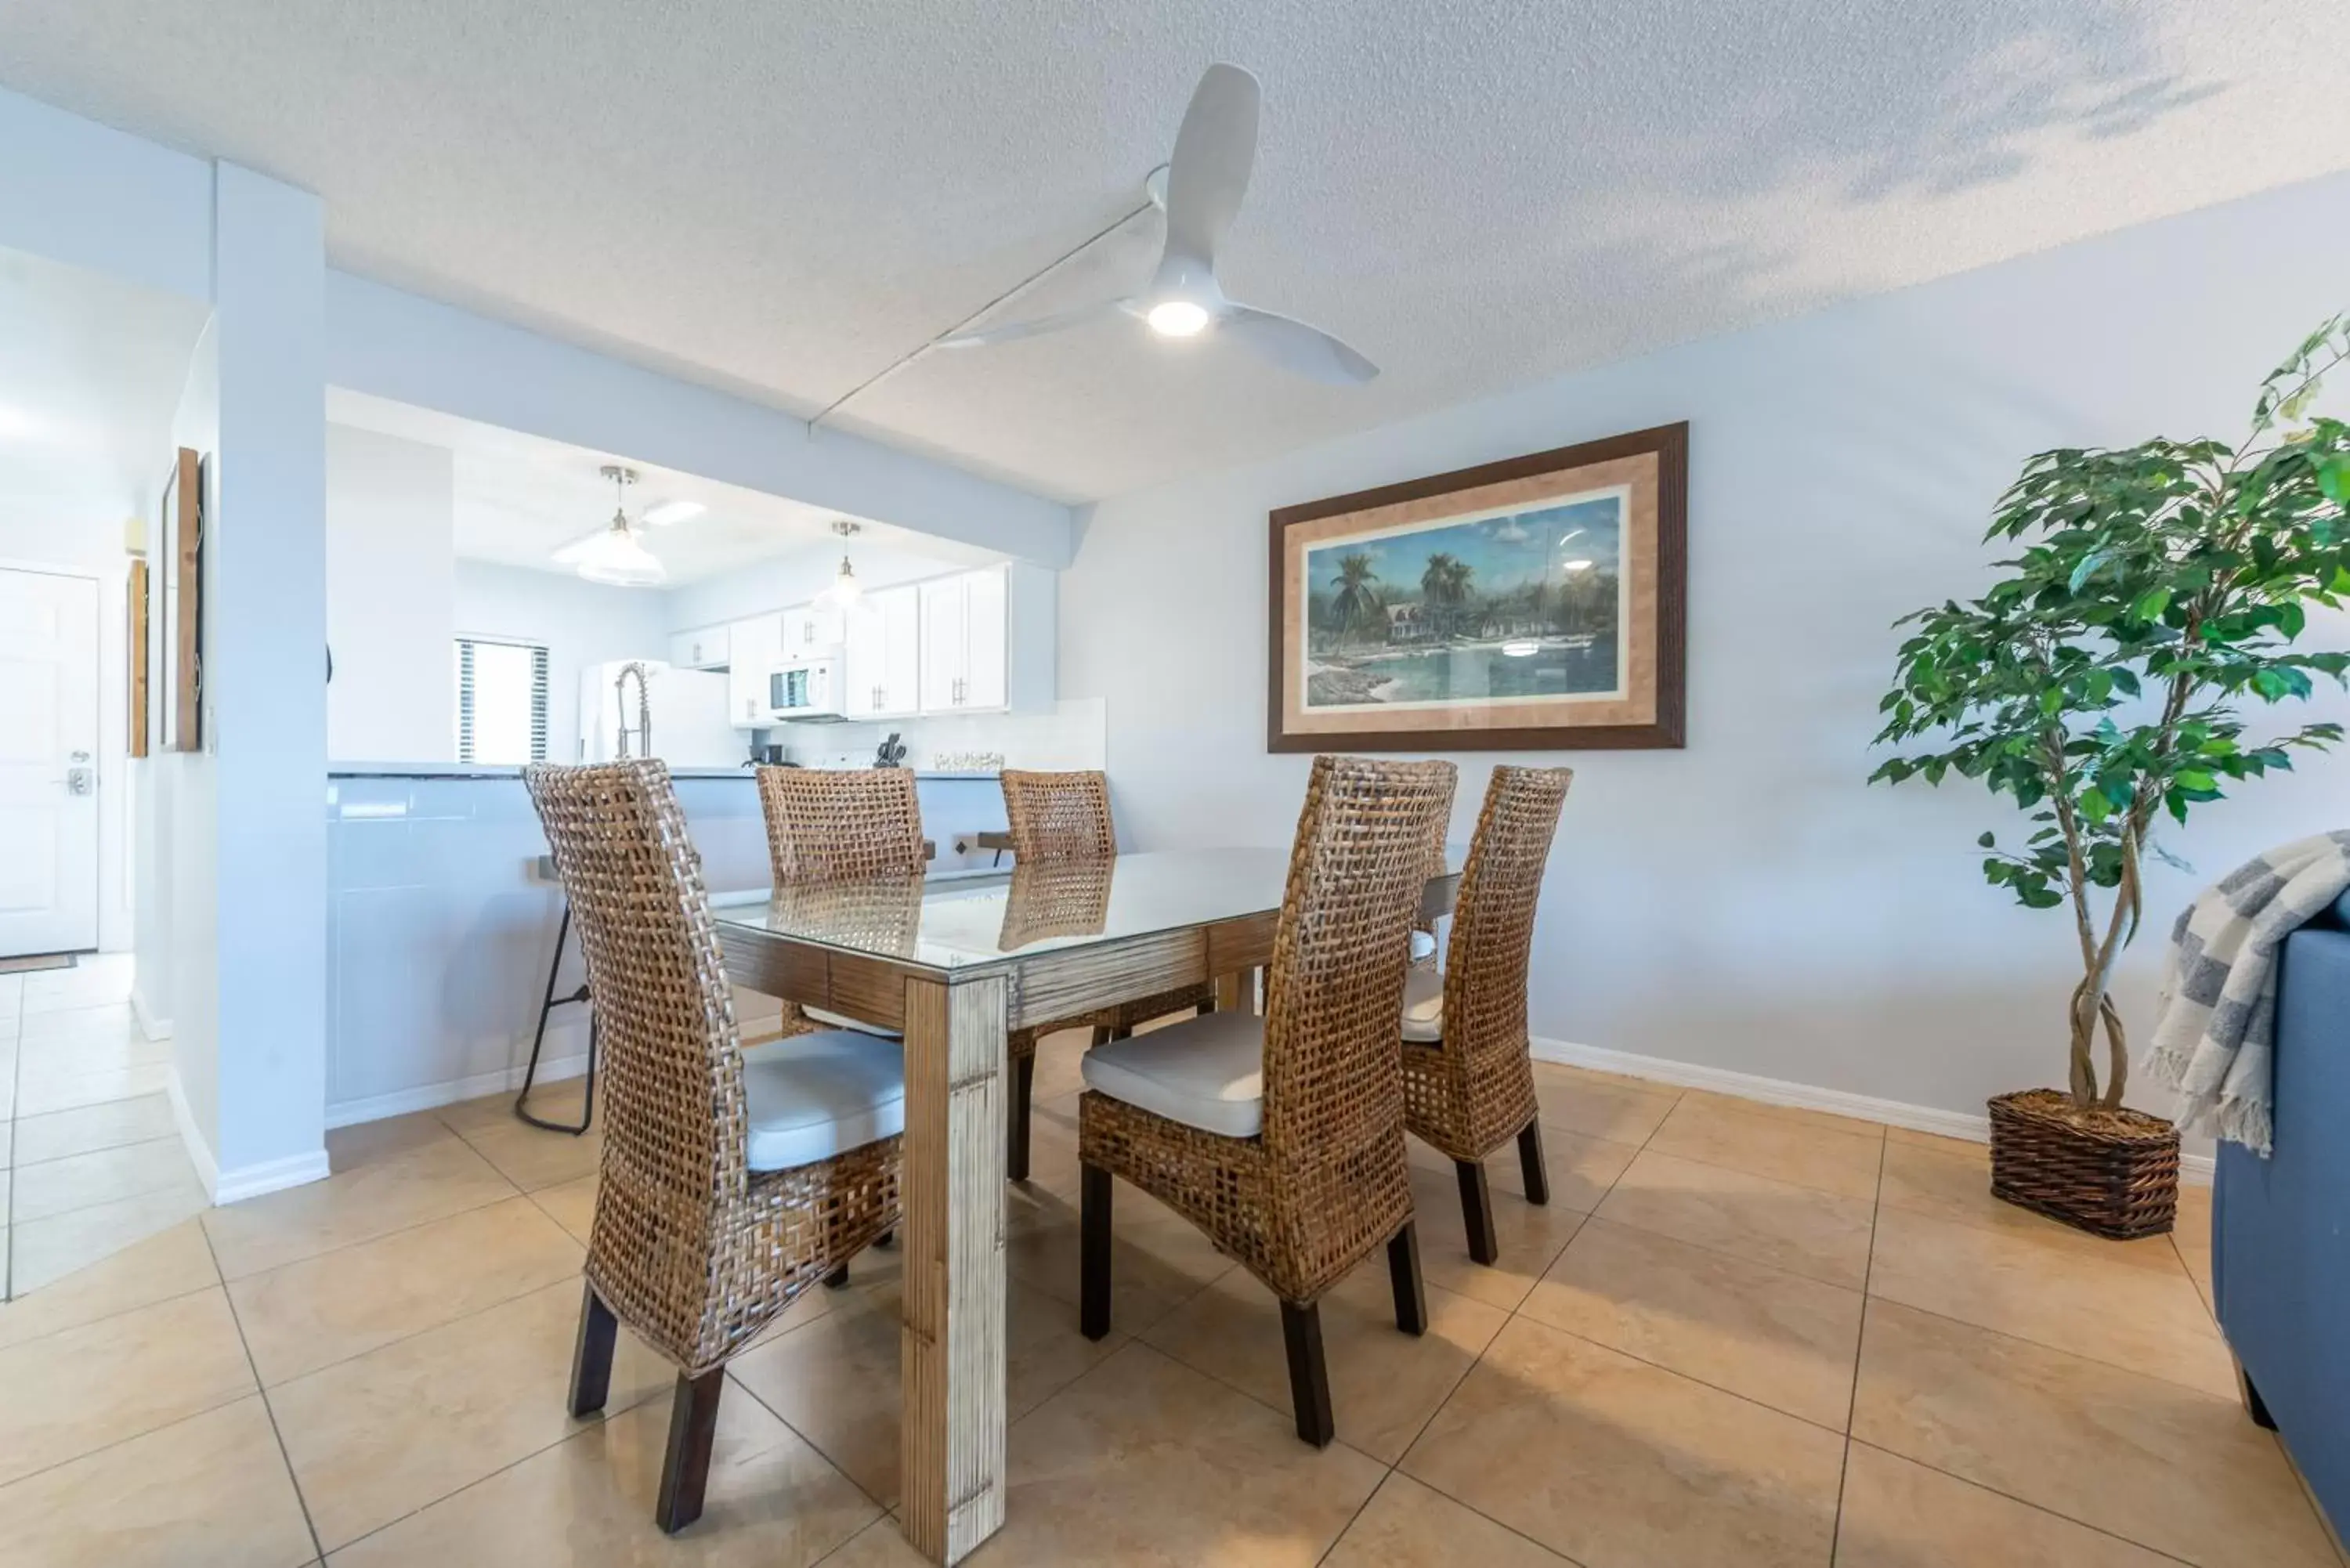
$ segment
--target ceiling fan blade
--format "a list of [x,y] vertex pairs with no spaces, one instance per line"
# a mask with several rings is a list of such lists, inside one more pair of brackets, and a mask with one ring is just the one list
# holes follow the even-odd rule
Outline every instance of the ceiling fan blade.
[[936,347],[946,348],[983,347],[1065,330],[1115,315],[1133,313],[1135,302],[1120,298],[1040,317],[964,331],[940,339]]
[[1250,179],[1257,138],[1260,90],[1256,78],[1240,67],[1220,62],[1210,67],[1196,88],[1184,116],[1170,160],[1166,199],[1168,254],[1191,257],[1209,265],[1240,207]]
[[1222,317],[1217,330],[1232,335],[1259,356],[1289,371],[1326,384],[1350,386],[1368,382],[1379,374],[1378,367],[1342,341],[1305,323],[1270,312],[1234,304]]
[[607,524],[581,535],[560,547],[550,555],[549,559],[556,564],[570,565],[583,557],[598,540],[610,532],[610,524]]

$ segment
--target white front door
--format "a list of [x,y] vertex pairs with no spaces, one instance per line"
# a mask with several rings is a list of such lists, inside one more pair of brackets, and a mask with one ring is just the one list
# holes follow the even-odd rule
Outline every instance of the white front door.
[[0,957],[92,950],[98,942],[98,583],[90,578],[0,567]]

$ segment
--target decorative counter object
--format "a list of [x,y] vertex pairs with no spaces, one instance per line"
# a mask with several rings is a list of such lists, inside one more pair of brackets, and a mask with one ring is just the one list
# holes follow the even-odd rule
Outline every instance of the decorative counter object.
[[[2166,1119],[2125,1107],[2128,1044],[2109,992],[2117,960],[2143,921],[2141,862],[2163,815],[2183,826],[2193,806],[2222,798],[2229,785],[2290,766],[2293,750],[2330,746],[2341,727],[2312,722],[2269,739],[2248,737],[2244,707],[2308,697],[2314,674],[2344,680],[2350,653],[2296,651],[2309,605],[2337,606],[2350,586],[2350,427],[2333,418],[2303,419],[2324,376],[2350,357],[2350,315],[2315,331],[2263,384],[2245,441],[2153,440],[2123,451],[2064,449],[2036,454],[2003,497],[1986,539],[2023,544],[1986,596],[1914,613],[1877,743],[1937,745],[1887,759],[1871,780],[1976,778],[2027,812],[2032,826],[2018,846],[1982,833],[1983,876],[2030,909],[2067,909],[2084,971],[2068,1006],[2069,1087],[2029,1090],[1991,1100],[1994,1194],[2106,1237],[2126,1238],[2168,1231],[2175,1213],[2178,1135]],[[2095,1046],[2102,1031],[2108,1062],[2102,1083]]]

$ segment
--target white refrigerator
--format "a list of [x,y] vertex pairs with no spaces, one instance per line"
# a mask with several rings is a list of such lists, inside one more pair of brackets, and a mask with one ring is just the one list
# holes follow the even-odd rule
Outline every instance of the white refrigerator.
[[[672,767],[733,766],[749,755],[751,733],[733,728],[727,717],[727,677],[724,673],[681,670],[660,660],[606,662],[583,668],[580,682],[580,762],[603,762],[619,757],[622,725],[627,728],[629,756],[658,756]],[[634,677],[627,680],[625,694],[615,684],[630,662],[640,664],[645,674],[652,740],[649,750],[639,734],[639,691]]]

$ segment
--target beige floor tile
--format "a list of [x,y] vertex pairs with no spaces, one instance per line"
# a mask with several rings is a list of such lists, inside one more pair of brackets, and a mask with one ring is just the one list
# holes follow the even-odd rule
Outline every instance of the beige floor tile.
[[1857,1117],[1693,1088],[1685,1092],[1682,1099],[1731,1113],[1779,1120],[1784,1123],[1881,1140],[1887,1130],[1883,1124]]
[[1519,1310],[1527,1316],[1838,1431],[1846,1426],[1863,1308],[1860,1293],[1601,1220],[1587,1223]]
[[1032,1099],[1030,1131],[1030,1173],[1024,1184],[1032,1189],[1073,1198],[1079,1190],[1080,1176],[1077,1138],[1077,1096],[1074,1094],[1052,1099],[1037,1096]]
[[218,1284],[219,1277],[200,1222],[191,1218],[125,1248],[92,1265],[24,1293],[0,1306],[0,1347],[12,1345]]
[[199,1191],[196,1172],[178,1137],[170,1137],[21,1165],[14,1172],[13,1220],[21,1223],[177,1186]]
[[2177,1255],[2165,1236],[2119,1242],[2094,1236],[1991,1196],[1988,1147],[1958,1145],[1956,1151],[1888,1141],[1878,1199],[1883,1207],[1996,1231],[2048,1247],[2106,1262],[2135,1264],[2166,1273],[2177,1272]]
[[2174,1561],[2114,1537],[1857,1442],[1848,1453],[1835,1559],[1836,1568],[2162,1568]]
[[1868,1305],[1853,1430],[1857,1439],[2207,1568],[2334,1568],[2331,1551],[2274,1438],[2251,1424],[2235,1402],[1880,1299]]
[[66,1077],[170,1065],[173,1060],[172,1041],[148,1042],[136,1036],[70,1035],[45,1038],[36,1033],[28,1033],[18,1042],[16,1049],[20,1077]]
[[16,1084],[15,1114],[29,1116],[92,1106],[104,1102],[139,1097],[164,1092],[172,1070],[168,1064],[87,1072],[36,1071],[20,1066]]
[[2204,1390],[2224,1400],[2237,1390],[2232,1360],[2182,1266],[2166,1272],[2043,1246],[2000,1231],[1950,1223],[1897,1209],[1879,1216],[1868,1289],[1872,1294]]
[[1969,1139],[1888,1126],[1885,1128],[1885,1137],[1889,1144],[1901,1144],[1954,1156],[1987,1156],[1988,1145],[1980,1138]]
[[314,1544],[262,1399],[250,1396],[44,1471],[0,1490],[0,1568],[293,1568],[314,1561]]
[[[1139,1333],[1233,1267],[1195,1225],[1120,1180],[1113,1184],[1112,1326],[1122,1333]],[[1077,1206],[1074,1199],[1016,1185],[1008,1189],[1007,1251],[1009,1271],[1016,1281],[1047,1296],[1071,1305],[1078,1303],[1081,1256]]]
[[1548,1061],[1536,1057],[1531,1064],[1538,1085],[1544,1083],[1571,1085],[1605,1086],[1677,1098],[1684,1092],[1679,1085],[1658,1079]]
[[224,1276],[232,1280],[515,1196],[515,1188],[460,1138],[444,1138],[314,1183],[210,1210],[204,1219]]
[[596,1127],[577,1137],[530,1127],[510,1116],[502,1122],[490,1122],[459,1127],[458,1134],[515,1185],[526,1191],[596,1175],[600,1166],[603,1135]]
[[1290,1418],[1141,1345],[1130,1345],[1012,1427],[1008,1444],[1007,1527],[970,1561],[979,1566],[1128,1563],[1304,1568],[1317,1562],[1378,1485],[1384,1467],[1341,1442],[1319,1451],[1297,1441]]
[[324,1137],[332,1171],[341,1174],[393,1158],[428,1146],[454,1138],[455,1135],[434,1112],[422,1111],[328,1129]]
[[14,1137],[15,1127],[13,1118],[0,1114],[0,1168],[13,1164]]
[[1083,1087],[1081,1064],[1089,1043],[1089,1031],[1066,1030],[1045,1035],[1039,1043],[1032,1088],[1032,1098],[1038,1103],[1076,1096]]
[[1626,1170],[1597,1211],[1600,1217],[1856,1290],[1862,1287],[1866,1277],[1873,1204],[1747,1173],[1644,1151]]
[[[582,1426],[567,1414],[567,1395],[581,1292],[568,1281],[274,1387],[268,1395],[284,1444],[320,1539],[329,1552],[559,1441]],[[676,1372],[623,1328],[614,1363],[608,1413],[617,1415],[672,1387]]]
[[[78,1041],[145,1040],[130,1006],[120,997],[99,1000],[65,1000],[53,996],[27,997],[17,1020],[22,1039],[28,1041]],[[169,1046],[169,1040],[152,1043]]]
[[[1551,1205],[1587,1212],[1596,1208],[1638,1150],[1638,1146],[1587,1137],[1553,1127],[1542,1127]],[[1489,1185],[1495,1192],[1523,1198],[1524,1189],[1523,1169],[1514,1140],[1490,1154],[1484,1161]],[[1412,1165],[1451,1177],[1454,1168],[1450,1158],[1415,1137],[1407,1140],[1408,1154]]]
[[[729,1364],[734,1376],[866,1491],[891,1508],[898,1503],[901,1400],[901,1302],[893,1279],[837,1292],[813,1292],[802,1302],[821,1307],[814,1319],[764,1338]],[[1014,1282],[1007,1295],[1007,1413],[1014,1420],[1096,1366],[1124,1343],[1122,1332],[1096,1344],[1079,1334],[1075,1308]]]
[[[1319,1313],[1339,1438],[1390,1464],[1399,1459],[1507,1320],[1506,1312],[1447,1291],[1428,1288],[1429,1325],[1425,1334],[1415,1338],[1397,1331],[1384,1249],[1323,1297]],[[1235,1270],[1140,1335],[1148,1343],[1185,1364],[1248,1393],[1279,1413],[1293,1413],[1278,1300],[1246,1271]]]
[[0,1356],[0,1481],[13,1480],[221,1405],[254,1389],[252,1373],[224,1293],[212,1288],[16,1345]]
[[1415,1167],[1411,1179],[1424,1282],[1501,1309],[1515,1309],[1558,1257],[1587,1218],[1585,1213],[1557,1201],[1537,1208],[1512,1193],[1494,1192],[1492,1215],[1499,1258],[1493,1265],[1481,1265],[1471,1258],[1456,1179],[1451,1173]]
[[1870,1202],[1876,1198],[1884,1144],[1877,1130],[1856,1133],[1754,1112],[1742,1106],[1733,1109],[1714,1097],[1684,1096],[1646,1145],[1655,1152],[1729,1168]]
[[651,1519],[663,1460],[670,1404],[659,1398],[611,1417],[334,1553],[333,1568],[407,1568],[414,1563],[495,1564],[503,1568],[805,1568],[882,1515],[876,1504],[740,1387],[729,1387],[722,1397],[702,1517],[676,1537],[664,1537]]
[[2212,1192],[2211,1188],[2182,1184],[2174,1229],[2169,1238],[2183,1264],[2206,1298],[2210,1297],[2212,1269]]
[[592,1175],[567,1182],[534,1190],[529,1198],[584,1247],[588,1242],[591,1235],[598,1178]]
[[1582,1564],[1671,1564],[1678,1568],[1815,1568],[1828,1561],[1845,1442],[1834,1433],[1519,1316],[1511,1322],[1404,1459],[1401,1470]]
[[[515,1096],[505,1091],[445,1106],[432,1113],[452,1128],[462,1130],[505,1125],[523,1126],[514,1115]],[[583,1076],[544,1083],[534,1089],[530,1104],[533,1113],[552,1120],[578,1121],[587,1085]]]
[[209,1210],[202,1190],[189,1188],[169,1188],[114,1202],[83,1209],[12,1227],[12,1288],[18,1293],[38,1290],[100,1262],[148,1239],[182,1224]]
[[515,1198],[234,1282],[228,1290],[263,1384],[270,1386],[580,1274],[584,1250],[527,1198]]
[[1481,1568],[1576,1568],[1565,1559],[1397,1471],[1390,1474],[1323,1562],[1325,1568],[1450,1568],[1468,1563]]
[[41,1116],[20,1116],[16,1125],[15,1158],[27,1164],[177,1136],[167,1096],[161,1093]]
[[1636,1086],[1598,1075],[1563,1076],[1559,1070],[1535,1075],[1540,1119],[1547,1126],[1588,1137],[1638,1146],[1647,1140],[1674,1107],[1677,1093]]

